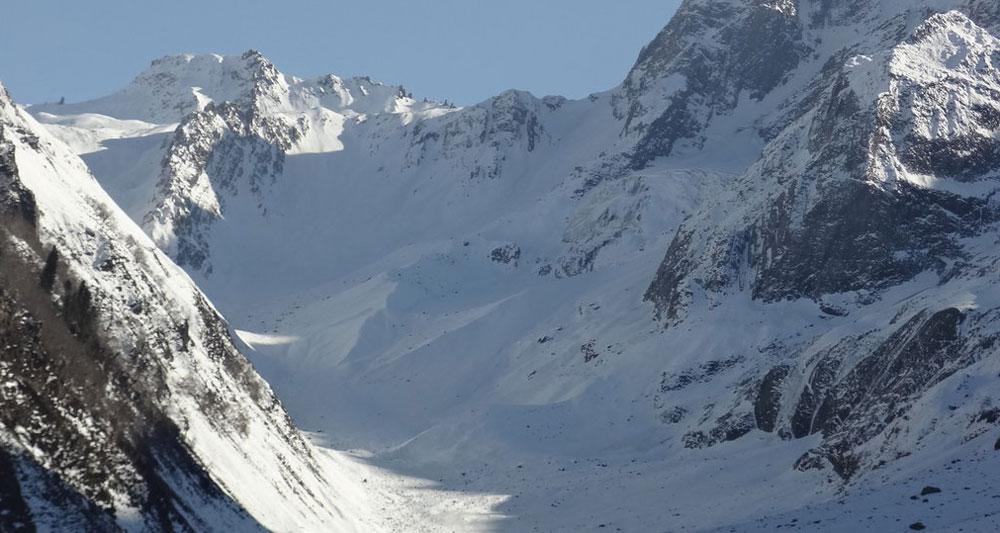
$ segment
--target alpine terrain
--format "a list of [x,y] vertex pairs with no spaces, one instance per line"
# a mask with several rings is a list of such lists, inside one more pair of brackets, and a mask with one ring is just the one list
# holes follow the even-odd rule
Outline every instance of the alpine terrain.
[[253,49],[240,56],[182,55],[159,58],[124,89],[95,101],[20,107],[0,97],[0,334],[4,351],[0,366],[0,529],[131,530],[578,530],[994,530],[1000,528],[1000,75],[1000,3],[989,0],[688,0],[640,55],[622,85],[578,101],[511,90],[471,107],[456,107],[362,77],[293,78]]

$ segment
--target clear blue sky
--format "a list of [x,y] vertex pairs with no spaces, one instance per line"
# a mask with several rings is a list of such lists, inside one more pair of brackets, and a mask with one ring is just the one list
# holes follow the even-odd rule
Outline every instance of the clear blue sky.
[[259,50],[285,73],[302,77],[331,73],[341,76],[365,75],[389,83],[400,83],[415,94],[465,104],[475,103],[508,88],[527,89],[539,96],[553,94],[580,97],[618,85],[641,50],[667,22],[681,0],[325,0],[3,0],[0,21],[0,78],[18,102],[31,103],[54,101],[64,95],[71,103],[107,94],[123,87],[155,58],[173,53],[206,53],[238,54],[251,47]]

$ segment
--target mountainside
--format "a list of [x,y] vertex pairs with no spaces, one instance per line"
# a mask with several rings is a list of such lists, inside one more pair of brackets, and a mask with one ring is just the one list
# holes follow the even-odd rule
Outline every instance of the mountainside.
[[[28,111],[79,153],[104,188],[166,254],[187,270],[249,346],[247,353],[302,427],[316,431],[329,448],[370,450],[372,463],[458,491],[510,496],[490,511],[506,516],[496,527],[570,530],[597,526],[762,529],[833,513],[835,529],[894,527],[913,515],[936,527],[994,527],[991,476],[997,443],[1000,286],[996,283],[1000,154],[1000,9],[994,1],[688,0],[646,48],[620,87],[577,101],[512,91],[467,108],[414,98],[401,87],[333,76],[303,80],[282,74],[261,55],[164,57],[121,92],[89,103],[31,106]],[[947,479],[954,498],[927,511],[906,506],[916,484]]]
[[331,478],[271,392],[229,338],[228,326],[196,287],[111,201],[77,157],[12,104],[5,90],[0,90],[0,178],[3,192],[0,255],[0,328],[4,355],[0,365],[0,469],[3,530],[152,531],[258,530],[289,530],[301,527],[353,528],[351,502],[340,495],[348,483]]
[[[1000,74],[993,64],[1000,56],[999,40],[959,11],[932,15],[911,31],[900,18],[892,18],[872,34],[872,43],[860,43],[829,58],[817,78],[775,118],[781,126],[761,156],[733,186],[733,196],[681,225],[646,296],[669,325],[679,324],[698,307],[705,309],[721,305],[737,291],[763,302],[809,300],[837,326],[800,345],[785,347],[772,358],[774,365],[760,383],[755,401],[738,433],[755,427],[796,438],[820,432],[824,444],[799,459],[797,468],[821,467],[828,461],[843,478],[910,451],[913,444],[891,442],[929,422],[925,416],[907,423],[912,405],[957,371],[982,364],[996,339],[994,284],[987,274],[998,256],[982,242],[996,232],[995,186],[991,184],[1000,166],[996,157]],[[907,285],[914,294],[892,302],[883,297],[887,290]],[[993,401],[986,390],[983,399],[964,416],[973,419]],[[730,437],[734,427],[727,419],[709,433]],[[867,323],[884,324],[874,331],[859,331],[859,313]],[[874,439],[880,448],[862,451]]]

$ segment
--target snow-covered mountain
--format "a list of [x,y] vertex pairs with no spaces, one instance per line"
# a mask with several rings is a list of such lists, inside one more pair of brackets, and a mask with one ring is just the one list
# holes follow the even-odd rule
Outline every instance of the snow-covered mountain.
[[[526,529],[770,528],[820,518],[833,529],[898,527],[921,519],[930,527],[991,527],[991,476],[997,445],[1000,293],[996,282],[1000,146],[1000,6],[987,0],[689,0],[646,48],[621,86],[579,101],[509,91],[472,107],[457,108],[362,78],[294,79],[251,50],[241,57],[179,56],[157,60],[124,91],[89,103],[31,106],[29,112],[78,152],[112,198],[200,285],[248,346],[248,355],[301,426],[319,432],[329,447],[369,449],[372,463],[458,490],[510,496],[490,511],[504,516],[497,528]],[[923,484],[947,482],[952,499],[933,508],[906,507]]]
[[232,342],[227,323],[194,285],[107,196],[78,157],[11,102],[5,90],[0,89],[0,178],[3,192],[0,255],[0,328],[4,355],[0,363],[0,509],[0,529],[7,531],[115,531],[296,530],[302,528],[359,529],[352,480],[340,479],[299,433],[272,392]]

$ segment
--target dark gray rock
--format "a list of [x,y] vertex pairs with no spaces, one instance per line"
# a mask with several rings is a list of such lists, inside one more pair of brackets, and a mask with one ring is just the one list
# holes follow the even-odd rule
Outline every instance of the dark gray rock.
[[658,392],[663,393],[682,390],[695,383],[706,383],[714,377],[735,367],[744,361],[744,357],[740,355],[735,355],[726,359],[718,360],[710,360],[695,367],[676,374],[670,373],[662,373]]
[[521,249],[517,245],[511,244],[506,244],[495,248],[490,253],[490,257],[491,261],[504,264],[514,264],[516,267],[521,256]]
[[726,413],[714,421],[714,427],[707,432],[701,431],[693,431],[684,435],[683,440],[685,448],[703,448],[713,446],[723,442],[732,441],[744,436],[756,428],[755,417],[753,413]]
[[765,376],[761,382],[757,397],[754,403],[754,411],[757,427],[766,432],[771,432],[775,430],[781,405],[782,395],[781,387],[792,369],[787,365],[780,365],[771,369]]
[[926,496],[932,494],[940,493],[942,492],[940,488],[933,486],[925,486],[920,493],[921,496]]
[[[705,0],[684,2],[669,23],[651,43],[643,49],[623,86],[615,106],[616,114],[623,119],[623,134],[636,136],[638,141],[631,155],[631,168],[642,168],[657,157],[669,155],[678,141],[686,139],[698,145],[704,141],[699,136],[715,114],[724,114],[735,106],[744,91],[753,99],[759,100],[781,83],[810,50],[802,41],[802,28],[793,6],[780,2],[738,2]],[[668,98],[665,105],[659,104],[658,97]],[[670,79],[681,84],[671,88]],[[704,35],[716,35],[712,40],[705,39]]]
[[688,413],[687,409],[680,407],[675,407],[668,409],[666,409],[660,413],[659,418],[664,424],[676,424],[684,420]]
[[817,433],[823,433],[823,443],[813,456],[821,456],[828,460],[841,477],[850,478],[856,473],[864,458],[854,451],[880,433],[889,425],[908,411],[910,405],[926,391],[955,372],[972,364],[974,358],[965,351],[965,340],[958,334],[964,315],[956,309],[950,308],[933,313],[921,312],[899,328],[874,350],[841,378],[836,377],[837,360],[847,355],[834,350],[820,360],[801,395],[791,422],[793,436],[800,437]]
[[[171,223],[176,241],[171,255],[177,263],[208,275],[212,272],[208,237],[212,224],[222,216],[226,198],[245,190],[260,201],[269,186],[275,184],[283,171],[285,152],[301,134],[297,129],[264,113],[259,107],[259,100],[248,103],[233,103],[209,104],[205,110],[189,114],[176,130],[163,161],[158,187],[160,191],[158,205],[144,216],[143,224],[147,229],[156,224]],[[220,203],[217,209],[207,209],[190,195],[204,175]],[[261,209],[266,212],[261,201]]]

